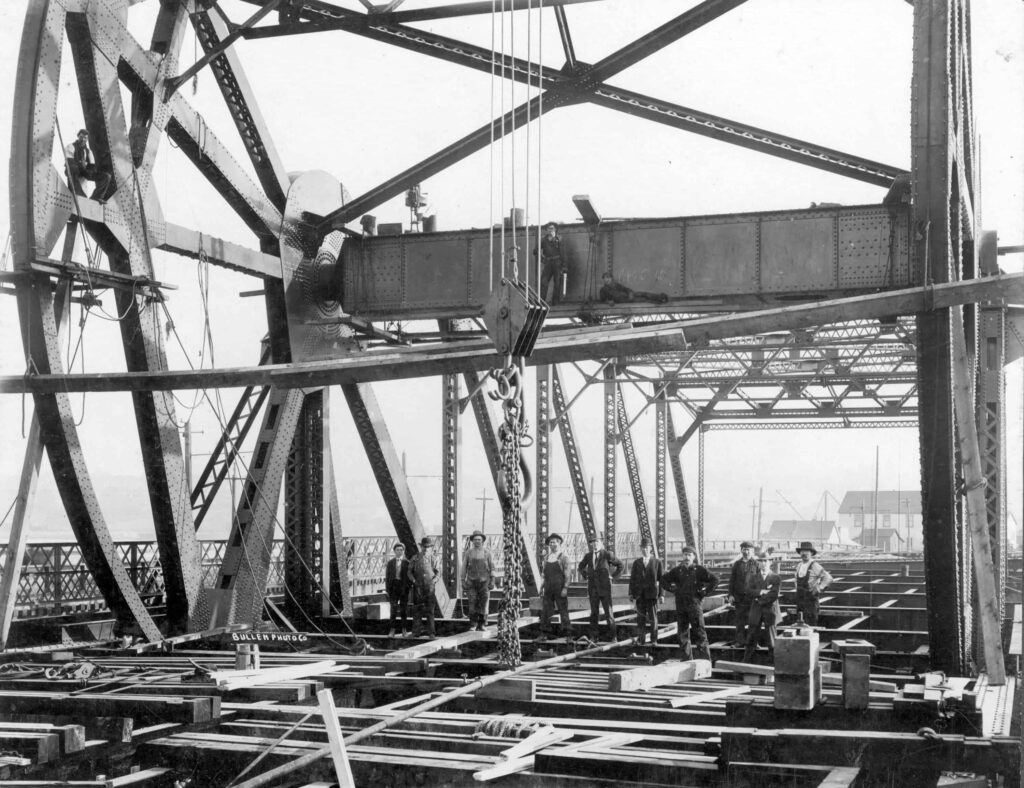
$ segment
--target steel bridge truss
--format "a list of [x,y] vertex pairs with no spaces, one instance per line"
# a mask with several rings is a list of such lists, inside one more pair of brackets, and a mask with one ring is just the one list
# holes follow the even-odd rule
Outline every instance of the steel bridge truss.
[[[128,383],[110,375],[95,385],[133,391],[134,412],[164,573],[170,630],[259,617],[283,478],[290,509],[286,566],[308,565],[327,589],[325,537],[336,554],[340,536],[336,491],[326,488],[332,462],[321,419],[327,408],[302,391],[326,384],[300,363],[309,356],[288,301],[306,282],[294,262],[333,264],[340,250],[320,247],[334,230],[544,113],[585,101],[882,187],[908,176],[904,170],[616,87],[609,79],[742,4],[743,0],[705,0],[592,65],[577,60],[562,0],[555,11],[566,64],[560,69],[506,57],[502,73],[544,93],[350,200],[335,182],[336,209],[310,212],[277,152],[232,44],[236,40],[339,30],[490,73],[492,51],[412,27],[431,12],[344,9],[322,0],[293,0],[279,5],[277,23],[257,24],[275,4],[249,0],[262,9],[240,26],[206,4],[161,2],[150,44],[139,44],[126,27],[128,4],[114,0],[29,3],[15,94],[11,189],[14,285],[32,377],[52,380],[32,390],[39,432],[82,553],[114,613],[152,639],[162,637],[116,552],[92,485],[70,405],[53,280],[84,290],[112,287],[121,322]],[[914,6],[910,208],[899,208],[907,230],[889,230],[888,256],[906,253],[900,281],[865,284],[869,288],[919,287],[919,292],[882,293],[853,304],[793,307],[744,321],[742,316],[702,319],[663,329],[638,327],[625,339],[562,336],[537,346],[541,364],[605,357],[593,379],[604,386],[605,535],[615,536],[616,446],[622,444],[640,522],[648,522],[630,430],[639,414],[627,413],[621,389],[640,386],[656,411],[655,538],[663,552],[668,455],[688,541],[701,542],[703,485],[698,485],[698,518],[691,522],[678,448],[715,427],[900,424],[917,414],[920,426],[931,659],[935,667],[961,674],[983,659],[973,632],[989,645],[999,602],[983,581],[999,573],[1005,554],[1004,311],[958,306],[990,296],[979,290],[943,301],[957,282],[993,272],[979,269],[978,185],[967,0],[918,0]],[[166,338],[156,316],[163,287],[153,278],[152,248],[260,277],[264,285],[272,361],[257,385],[270,385],[247,479],[215,588],[203,588],[192,503],[207,504],[216,486],[188,490],[171,389],[187,378],[179,373],[153,385],[167,367]],[[343,381],[343,390],[400,538],[413,548],[423,532],[368,380],[446,373],[445,475],[457,479],[456,375],[493,363],[469,346],[456,355],[421,363],[399,355]],[[152,167],[164,137],[176,146],[255,236],[252,249],[164,221]],[[115,191],[105,203],[74,193],[66,183],[54,124],[65,42],[73,60],[81,107],[99,167],[114,176]],[[597,534],[567,399],[556,366],[538,374],[538,535],[549,531],[550,430],[559,428],[587,535]],[[190,23],[225,100],[255,177],[238,164],[223,141],[181,94],[179,52]],[[85,267],[49,256],[70,222],[88,235],[110,264],[94,281]],[[253,389],[225,430],[223,457],[237,450],[238,426],[254,424],[258,408]],[[805,218],[836,247],[852,217],[827,211]],[[760,256],[770,216],[741,222]],[[308,336],[351,350],[351,331],[333,329]],[[445,509],[444,561],[456,550],[453,512]],[[816,325],[891,314],[916,317],[815,329]],[[325,596],[306,577],[296,596],[306,606]],[[965,506],[960,482],[964,473],[980,476]],[[33,444],[25,466],[29,488],[39,447]],[[759,287],[771,289],[756,258],[750,263]],[[682,433],[675,432],[673,407],[690,417]],[[238,377],[207,370],[218,375],[210,385],[238,384]],[[439,583],[438,602],[449,613],[448,587]],[[765,330],[788,332],[732,341]],[[974,493],[985,485],[980,513]],[[978,621],[970,603],[978,593]],[[444,493],[450,509],[456,488]],[[824,292],[843,290],[828,280]]]

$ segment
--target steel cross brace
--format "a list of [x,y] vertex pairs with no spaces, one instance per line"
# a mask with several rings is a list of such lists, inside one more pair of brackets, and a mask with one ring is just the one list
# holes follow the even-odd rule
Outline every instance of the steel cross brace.
[[641,538],[652,539],[648,510],[643,488],[638,459],[634,447],[631,434],[629,421],[621,390],[617,395],[616,415],[619,438],[621,442],[626,469],[637,517],[638,531]]
[[[806,142],[607,85],[603,81],[741,4],[745,0],[707,0],[591,66],[578,65],[569,77],[518,59],[506,59],[505,72],[510,78],[548,89],[548,94],[534,106],[523,105],[498,122],[480,129],[379,186],[324,219],[323,227],[335,229],[367,211],[488,144],[492,137],[552,108],[585,100],[694,132],[886,187],[902,170]],[[342,29],[480,70],[491,71],[494,55],[490,50],[399,25],[380,23],[369,15],[346,10],[323,2],[304,2],[299,15],[316,21],[249,30],[248,38],[321,30]]]

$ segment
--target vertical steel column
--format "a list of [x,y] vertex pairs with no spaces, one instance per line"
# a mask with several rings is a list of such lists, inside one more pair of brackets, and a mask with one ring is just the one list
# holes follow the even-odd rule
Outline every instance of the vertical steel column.
[[638,532],[641,538],[651,538],[651,531],[648,510],[644,493],[639,465],[633,443],[621,388],[617,386],[618,390],[616,412],[618,430],[622,446],[626,469],[637,517]]
[[573,423],[566,403],[557,364],[551,367],[551,388],[552,400],[557,416],[557,421],[568,466],[584,533],[588,541],[598,535],[594,521],[591,503],[586,484],[587,480],[581,457],[578,451]]
[[610,550],[616,551],[616,466],[617,462],[616,445],[618,441],[617,428],[617,405],[619,393],[616,377],[617,369],[615,362],[605,365],[603,372],[605,382],[603,394],[604,413],[604,536],[606,544]]
[[699,431],[698,438],[699,453],[698,464],[698,517],[695,530],[696,546],[699,556],[703,556],[704,527],[705,473],[705,437],[706,427],[702,426]]
[[[963,521],[955,461],[950,310],[942,309],[917,315],[918,378],[924,556],[931,667],[955,674],[965,673],[971,628],[964,619],[971,597],[963,592],[966,572],[963,545]],[[951,141],[954,113],[951,107],[952,26],[959,0],[919,0],[914,5],[911,165],[913,261],[917,282],[923,285],[950,281],[960,274],[954,265],[954,231],[950,223],[953,161]]]
[[665,409],[667,446],[679,510],[684,540],[687,545],[695,546],[697,542],[697,536],[693,522],[681,464],[681,446],[676,446],[676,434],[674,428],[674,423],[668,399],[666,394]]
[[[322,389],[305,396],[285,470],[284,573],[286,592],[284,607],[287,614],[297,620],[304,620],[322,607],[320,580],[324,570],[323,561],[324,525],[330,514],[324,508],[324,419],[328,400]],[[347,556],[341,555],[338,560],[345,560]]]
[[[550,416],[551,378],[549,365],[535,366],[536,384],[535,488],[535,525],[536,539],[535,552],[539,567],[543,565],[546,539],[550,532],[550,437],[552,426]],[[539,583],[543,578],[537,578]]]
[[457,596],[458,578],[458,480],[459,475],[461,434],[460,425],[459,379],[457,374],[447,374],[442,376],[442,534],[442,577],[450,595]]
[[1006,387],[1004,369],[1006,362],[1006,310],[1001,307],[979,306],[979,349],[977,369],[977,409],[980,455],[985,482],[986,516],[992,548],[1000,616],[1005,612],[1005,592],[1006,564],[1008,544],[1006,494],[1006,420],[1005,399]]
[[[324,516],[328,526],[325,538],[329,548],[326,552],[324,589],[328,592],[323,595],[322,614],[327,616],[339,609],[342,615],[351,616],[353,611],[350,591],[348,558],[343,531],[338,495],[333,463],[333,452],[330,439],[328,409],[325,409],[323,434],[324,456],[324,472],[323,487],[326,500]],[[329,390],[325,390],[325,402],[329,395]]]
[[667,482],[666,465],[667,443],[667,417],[668,403],[666,393],[662,391],[656,394],[655,447],[655,477],[656,481],[655,500],[655,522],[654,535],[655,547],[658,556],[664,562],[668,556],[667,543],[667,525],[666,521],[667,507]]

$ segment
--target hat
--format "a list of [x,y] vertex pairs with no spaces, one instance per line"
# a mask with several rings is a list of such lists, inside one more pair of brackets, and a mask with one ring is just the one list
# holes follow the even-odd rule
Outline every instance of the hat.
[[741,549],[746,548],[751,548],[751,549],[755,548],[755,546],[750,540],[746,540],[740,543],[740,545]]
[[647,546],[653,546],[653,542],[651,538],[647,537],[643,537],[640,542],[640,548]]
[[796,551],[798,554],[805,550],[810,551],[813,555],[817,555],[817,550],[813,547],[812,543],[808,541],[801,542]]
[[396,542],[393,546],[393,551],[398,549],[399,548],[405,549],[404,545],[400,542]]
[[759,561],[764,560],[771,561],[773,557],[771,554],[764,552],[759,552],[755,558]]
[[78,130],[77,135],[81,135],[84,134],[88,135],[88,133],[87,129],[83,128],[82,128]]
[[423,537],[420,541],[420,546],[425,548],[428,547],[432,547],[432,541],[430,537]]
[[557,230],[557,225],[555,221],[550,221],[545,224],[544,227],[546,229],[551,227],[555,227]]
[[548,535],[545,541],[545,544],[549,544],[553,541],[557,541],[559,544],[563,543],[563,537],[555,533],[551,533],[553,534]]
[[682,548],[681,553],[688,553],[692,554],[696,557],[697,553],[693,547],[687,545]]
[[470,541],[475,537],[479,536],[486,541],[486,536],[482,531],[478,530],[474,530],[470,537]]

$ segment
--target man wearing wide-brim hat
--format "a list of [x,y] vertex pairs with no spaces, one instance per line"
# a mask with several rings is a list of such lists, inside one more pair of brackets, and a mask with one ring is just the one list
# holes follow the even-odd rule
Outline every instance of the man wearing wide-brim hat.
[[472,627],[475,623],[476,630],[483,631],[487,621],[490,590],[494,588],[494,566],[490,551],[483,546],[486,538],[482,531],[476,529],[470,537],[470,545],[463,554],[462,569],[462,583],[466,613]]
[[818,552],[810,541],[805,541],[800,543],[796,551],[800,556],[800,561],[797,565],[795,574],[796,580],[796,596],[798,617],[802,616],[804,622],[812,626],[817,626],[819,614],[819,597],[823,590],[833,582],[833,577],[813,558]]
[[428,635],[435,638],[434,589],[440,573],[433,551],[433,545],[430,537],[423,537],[420,542],[420,548],[416,555],[409,561],[408,575],[412,588],[413,620],[413,637],[422,635],[422,621],[426,618]]

